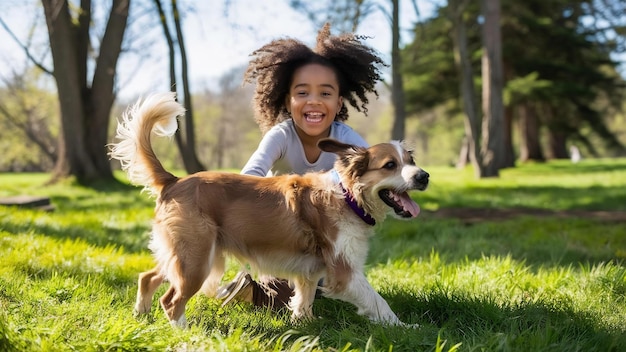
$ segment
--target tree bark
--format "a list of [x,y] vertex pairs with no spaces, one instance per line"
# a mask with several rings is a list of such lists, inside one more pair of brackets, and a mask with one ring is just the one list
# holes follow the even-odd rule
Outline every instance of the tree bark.
[[87,151],[94,162],[101,178],[113,179],[113,175],[108,154],[105,145],[107,141],[111,110],[115,99],[115,75],[117,62],[122,50],[122,45],[129,12],[129,0],[114,0],[111,9],[105,32],[102,39],[90,91],[86,98],[86,111],[85,116],[88,122],[87,138]]
[[500,18],[500,0],[482,0],[482,11],[484,19],[483,28],[482,84],[482,103],[483,109],[482,132],[482,144],[481,148],[482,158],[482,177],[499,177],[499,170],[504,166],[504,140],[503,136],[504,128],[503,123],[504,109],[502,93],[503,89],[503,75],[501,45]]
[[[183,103],[186,109],[184,121],[184,133],[180,123],[175,135],[175,139],[186,171],[189,174],[204,170],[204,166],[202,166],[197,157],[195,149],[195,134],[192,116],[193,116],[191,101],[191,96],[188,83],[188,74],[186,54],[176,1],[172,0],[172,14],[174,19],[179,48],[181,53],[181,72],[183,84]],[[171,92],[177,92],[176,58],[176,50],[171,32],[168,24],[166,15],[160,0],[153,0],[156,6],[158,11],[165,38],[167,42],[169,51],[170,85]]]
[[502,168],[506,168],[515,167],[515,162],[516,158],[513,146],[513,142],[512,138],[513,134],[514,114],[514,108],[511,106],[505,106],[504,111],[504,118],[503,141],[504,147],[503,154],[503,161]]
[[565,133],[559,131],[555,129],[550,129],[548,132],[550,150],[551,152],[551,157],[557,159],[568,159],[569,155],[568,151],[566,147],[566,141],[567,139]]
[[478,148],[480,137],[480,120],[476,106],[476,95],[474,85],[472,68],[469,54],[465,24],[463,18],[463,14],[464,10],[467,5],[467,0],[449,0],[450,15],[453,23],[453,38],[455,63],[460,74],[459,87],[465,115],[464,122],[466,138],[467,140],[470,160],[474,169],[475,176],[478,178],[482,177],[482,158]]
[[540,141],[540,124],[534,108],[528,103],[523,103],[518,106],[520,137],[520,161],[525,162],[532,160],[537,161],[545,161]]
[[97,174],[94,165],[87,155],[84,140],[84,122],[82,118],[83,110],[82,100],[77,98],[82,97],[80,70],[81,65],[76,54],[78,44],[71,18],[67,1],[60,0],[52,1],[42,0],[46,19],[52,56],[54,64],[54,77],[57,85],[61,114],[61,130],[59,134],[59,155],[53,171],[53,180],[76,174],[79,177],[93,177]]
[[[176,64],[176,60],[175,49],[173,39],[168,25],[167,18],[160,0],[154,0],[155,5],[156,5],[160,20],[168,47],[169,59],[170,91],[175,92],[177,91]],[[180,123],[174,136],[178,147],[181,154],[184,149],[184,143],[183,138],[180,132]]]
[[183,160],[186,170],[190,174],[205,170],[205,168],[198,159],[196,151],[195,131],[193,118],[192,99],[189,86],[188,71],[188,64],[181,23],[178,9],[176,4],[176,0],[172,0],[172,9],[177,37],[180,52],[181,62],[181,78],[183,83],[184,105],[186,110],[185,117],[185,132],[186,142],[182,151]]
[[391,51],[392,59],[392,63],[391,67],[392,71],[392,89],[391,93],[394,113],[394,117],[392,129],[392,139],[401,140],[405,138],[405,124],[406,116],[405,103],[404,88],[402,79],[401,68],[402,63],[401,60],[399,44],[400,39],[399,22],[399,0],[392,0],[392,46]]

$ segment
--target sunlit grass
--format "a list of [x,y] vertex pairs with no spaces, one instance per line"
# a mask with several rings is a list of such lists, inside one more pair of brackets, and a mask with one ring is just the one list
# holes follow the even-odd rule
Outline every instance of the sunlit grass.
[[[357,315],[352,305],[323,298],[315,301],[315,320],[292,325],[286,314],[277,314],[243,304],[221,307],[218,301],[197,295],[188,305],[189,330],[172,330],[155,300],[152,314],[137,318],[132,315],[138,273],[153,267],[152,257],[146,248],[154,202],[138,188],[111,185],[95,189],[77,186],[70,182],[46,187],[47,174],[1,174],[0,196],[23,194],[50,196],[55,207],[54,213],[0,206],[0,351],[100,351],[104,350],[363,351],[617,351],[626,350],[626,239],[623,222],[604,222],[592,219],[525,216],[508,220],[485,221],[468,225],[456,219],[441,219],[425,213],[413,221],[391,220],[382,225],[374,236],[367,265],[367,277],[404,322],[421,325],[418,329],[378,326]],[[564,161],[530,165],[503,171],[500,179],[475,180],[470,169],[430,168],[432,185],[426,192],[412,194],[426,211],[449,207],[534,208],[560,210],[578,209],[626,211],[626,159],[612,160],[585,160],[576,166]],[[230,261],[227,275],[232,277],[238,266]]]
[[626,210],[626,159],[588,159],[574,165],[565,159],[546,163],[538,163],[502,170],[499,178],[475,179],[471,167],[460,171],[449,167],[435,167],[427,169],[431,176],[431,184],[427,192],[414,195],[419,199],[424,199],[425,208],[432,210],[445,206],[494,208],[501,207],[524,207],[557,210],[586,209],[594,210],[601,209]]

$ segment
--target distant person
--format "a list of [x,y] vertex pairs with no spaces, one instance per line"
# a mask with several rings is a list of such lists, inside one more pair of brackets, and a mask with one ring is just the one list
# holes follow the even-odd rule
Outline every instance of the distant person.
[[570,147],[570,158],[572,163],[578,163],[582,158],[581,154],[577,146],[573,145],[571,146]]
[[[381,79],[379,67],[385,65],[375,50],[361,43],[362,38],[353,34],[330,35],[330,25],[326,24],[319,32],[315,48],[310,48],[298,40],[289,38],[274,40],[253,52],[244,79],[247,83],[256,83],[254,98],[255,119],[264,135],[257,148],[240,173],[264,177],[270,175],[289,173],[303,174],[310,171],[324,171],[332,169],[336,158],[336,154],[321,152],[316,144],[322,138],[331,137],[345,143],[365,147],[369,144],[355,131],[343,122],[348,119],[347,102],[359,112],[367,113],[368,93],[378,95],[375,86]],[[256,306],[264,306],[279,309],[285,307],[294,292],[286,280],[264,276],[256,283],[248,273],[239,272],[232,282],[218,289],[217,297],[224,299],[224,305],[234,300],[251,302]]]

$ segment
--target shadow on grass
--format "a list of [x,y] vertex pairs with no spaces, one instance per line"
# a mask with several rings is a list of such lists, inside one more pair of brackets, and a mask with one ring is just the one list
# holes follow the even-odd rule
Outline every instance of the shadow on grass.
[[557,350],[620,351],[626,346],[626,336],[622,330],[603,327],[600,317],[573,311],[564,304],[545,302],[526,302],[515,305],[500,305],[495,298],[475,298],[457,294],[433,291],[424,293],[418,297],[402,292],[384,296],[401,321],[412,324],[420,324],[417,328],[376,324],[357,314],[354,306],[344,302],[324,298],[316,299],[314,306],[315,320],[290,325],[286,316],[281,317],[280,324],[258,323],[258,314],[266,315],[264,311],[247,306],[209,312],[210,318],[201,319],[208,332],[217,327],[225,334],[235,328],[249,329],[251,333],[277,337],[289,328],[298,332],[298,336],[318,336],[321,347],[325,349],[340,350],[347,345],[356,350],[390,350],[390,345],[396,351],[434,351],[439,337],[447,342],[446,349],[460,342],[465,349],[526,351],[552,349],[558,346]]
[[142,226],[130,227],[123,229],[108,229],[105,231],[91,229],[79,226],[65,226],[61,227],[53,225],[43,224],[35,224],[8,222],[0,222],[0,228],[5,231],[16,234],[25,233],[31,233],[38,234],[57,239],[62,241],[67,240],[80,240],[97,247],[101,247],[114,246],[118,248],[122,248],[126,253],[135,253],[147,250],[148,237],[147,228]]
[[[524,302],[512,305],[498,304],[496,297],[471,297],[465,294],[440,291],[430,291],[416,297],[400,294],[386,297],[394,309],[400,309],[399,316],[411,318],[420,315],[416,322],[432,330],[443,331],[443,337],[455,342],[463,342],[473,348],[481,348],[489,350],[512,350],[525,351],[545,349],[551,346],[559,346],[558,350],[611,351],[619,351],[626,347],[626,337],[622,327],[604,328],[602,322],[602,317],[573,311],[567,302]],[[399,344],[410,344],[410,339]]]

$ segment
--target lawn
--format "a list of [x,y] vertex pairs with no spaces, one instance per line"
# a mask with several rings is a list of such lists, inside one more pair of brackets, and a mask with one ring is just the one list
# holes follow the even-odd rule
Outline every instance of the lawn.
[[[0,174],[0,197],[24,194],[50,196],[56,209],[52,212],[0,206],[0,351],[139,351],[143,350],[266,351],[626,351],[626,159],[585,160],[575,165],[565,161],[526,165],[503,171],[499,179],[474,180],[471,171],[440,167],[429,169],[432,184],[427,191],[412,194],[424,211],[413,221],[390,220],[379,226],[371,247],[365,274],[404,322],[421,325],[417,329],[381,326],[361,318],[350,304],[322,298],[314,303],[315,320],[292,324],[288,316],[238,303],[222,308],[219,301],[198,295],[188,305],[189,330],[171,329],[155,300],[152,314],[138,318],[132,315],[138,273],[152,267],[153,262],[147,246],[153,201],[138,188],[108,184],[95,189],[81,187],[69,182],[46,187],[47,174]],[[464,220],[463,209],[485,214],[471,221]],[[491,215],[501,210],[514,210],[515,216],[503,217]],[[230,261],[226,278],[233,277],[239,266]],[[600,212],[616,215],[609,218],[596,216]],[[455,209],[454,216],[446,216],[446,209]]]

